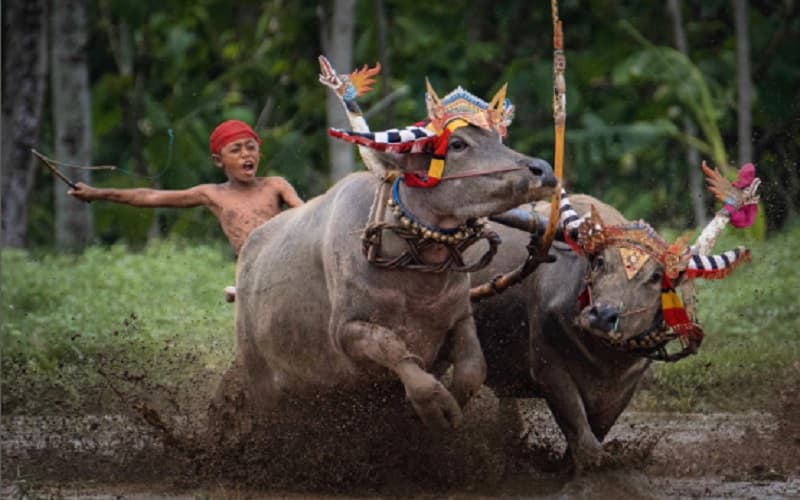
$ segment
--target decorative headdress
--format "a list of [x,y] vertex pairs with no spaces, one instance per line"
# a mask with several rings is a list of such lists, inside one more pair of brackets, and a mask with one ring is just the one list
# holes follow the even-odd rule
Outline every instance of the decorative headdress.
[[382,151],[400,153],[432,153],[433,157],[428,168],[427,174],[405,173],[404,180],[407,185],[415,187],[433,187],[442,180],[449,136],[454,130],[468,125],[472,125],[489,130],[497,131],[502,138],[506,136],[508,126],[513,118],[514,107],[506,97],[507,84],[505,83],[489,103],[459,87],[440,99],[426,78],[426,104],[428,112],[428,120],[400,129],[390,129],[383,132],[364,133],[332,128],[327,132],[332,136],[353,143]]
[[690,338],[698,340],[703,339],[703,332],[699,325],[691,321],[678,294],[673,285],[673,281],[682,275],[689,279],[699,278],[712,279],[720,279],[725,277],[741,263],[750,259],[750,251],[742,246],[718,255],[704,256],[692,254],[686,237],[679,238],[675,243],[669,244],[649,225],[641,220],[626,224],[605,226],[593,205],[590,215],[582,221],[577,230],[577,242],[571,242],[574,249],[589,256],[595,256],[604,249],[610,247],[618,248],[624,265],[627,278],[631,280],[651,257],[656,260],[664,267],[664,274],[661,285],[661,302],[664,321],[679,337]]
[[506,97],[507,89],[507,82],[502,86],[489,103],[477,97],[459,86],[444,97],[440,99],[432,88],[430,81],[426,79],[426,103],[430,125],[437,134],[443,133],[447,124],[456,119],[461,119],[472,125],[489,130],[496,130],[503,139],[507,134],[507,128],[513,120],[514,107]]

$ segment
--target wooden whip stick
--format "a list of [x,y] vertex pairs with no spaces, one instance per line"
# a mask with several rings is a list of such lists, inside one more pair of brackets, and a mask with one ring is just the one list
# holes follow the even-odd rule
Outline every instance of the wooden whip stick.
[[[53,175],[54,175],[66,184],[72,189],[78,189],[77,184],[56,168],[57,164],[69,167],[82,169],[93,170],[103,169],[106,170],[113,170],[117,167],[113,165],[84,166],[67,163],[54,160],[42,154],[35,149],[31,149],[32,154],[37,157],[40,161],[46,165]],[[91,200],[85,200],[86,203],[91,203]]]
[[554,173],[558,183],[551,202],[551,211],[547,227],[541,241],[541,248],[544,255],[548,252],[554,238],[559,218],[559,211],[561,199],[561,184],[563,177],[564,148],[566,115],[566,88],[564,72],[567,64],[563,50],[563,38],[562,23],[559,18],[557,0],[551,0],[551,8],[553,23],[553,44],[554,48],[553,71],[554,84],[553,105],[553,112],[555,131]]
[[54,163],[51,159],[40,153],[37,150],[33,149],[30,151],[41,161],[45,164],[52,173],[54,175],[67,184],[70,188],[75,189],[77,188],[76,184],[64,174],[56,168]]

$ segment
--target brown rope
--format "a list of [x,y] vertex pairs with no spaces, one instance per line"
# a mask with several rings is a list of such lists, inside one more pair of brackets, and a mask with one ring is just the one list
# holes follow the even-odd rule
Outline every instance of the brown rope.
[[549,262],[553,262],[555,258],[546,252],[542,252],[539,242],[538,235],[532,234],[530,241],[526,247],[528,251],[528,255],[525,261],[516,268],[507,273],[495,276],[489,281],[471,288],[470,291],[470,297],[472,301],[478,301],[501,293],[510,287],[515,285],[521,282],[537,269],[540,264]]
[[[417,271],[438,273],[447,271],[474,272],[487,266],[494,256],[501,241],[499,235],[492,230],[483,229],[456,243],[444,243],[424,238],[420,235],[418,231],[401,225],[384,222],[373,222],[366,227],[362,236],[362,247],[371,264],[384,269],[401,269]],[[382,233],[386,230],[391,231],[405,242],[406,250],[395,257],[383,257],[380,253],[382,242]],[[484,239],[488,241],[489,247],[479,260],[471,264],[465,263],[463,256],[464,251],[477,242]],[[438,246],[444,246],[448,251],[448,258],[441,262],[433,264],[425,262],[422,256],[425,250]]]
[[[628,341],[618,342],[606,340],[611,346],[619,350],[629,352],[636,353],[643,357],[656,361],[671,362],[676,362],[692,354],[696,354],[703,339],[685,339],[672,332],[663,323],[658,327],[669,332],[665,343],[654,349],[650,348],[634,347]],[[626,317],[645,312],[661,305],[658,303],[652,306],[648,306],[628,311],[624,311],[620,310],[619,317]],[[589,269],[584,278],[585,286],[588,293],[590,306],[593,302],[591,269]],[[677,339],[681,341],[682,347],[681,351],[668,352],[666,346],[672,341]]]

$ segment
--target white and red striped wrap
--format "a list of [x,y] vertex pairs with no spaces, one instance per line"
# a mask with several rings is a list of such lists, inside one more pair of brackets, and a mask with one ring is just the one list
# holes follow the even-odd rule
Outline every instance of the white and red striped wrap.
[[566,191],[562,187],[561,192],[561,196],[559,210],[559,224],[563,232],[572,236],[575,236],[577,229],[583,220],[572,207],[568,198]]
[[330,136],[355,144],[380,151],[405,154],[412,153],[433,153],[426,175],[407,173],[403,175],[406,185],[413,187],[431,188],[444,178],[445,161],[447,141],[450,133],[457,128],[470,125],[498,132],[501,139],[506,136],[508,127],[513,119],[514,107],[506,97],[507,84],[504,84],[489,103],[470,93],[459,86],[442,98],[438,97],[427,79],[426,105],[428,110],[428,117],[426,121],[403,128],[395,128],[380,132],[361,132],[332,128],[327,131]]
[[397,153],[414,153],[431,152],[438,136],[432,131],[425,127],[413,125],[402,128],[395,128],[377,132],[359,132],[333,128],[329,129],[328,133],[332,136],[348,142],[364,146],[381,151]]
[[[743,245],[716,255],[699,255],[694,247],[686,247],[679,245],[669,245],[660,238],[655,231],[642,221],[622,226],[604,226],[601,220],[592,220],[591,213],[581,218],[571,205],[566,193],[563,189],[559,213],[559,223],[567,241],[577,251],[593,254],[606,246],[633,246],[643,250],[669,268],[670,275],[673,279],[680,273],[685,273],[686,278],[720,279],[725,277],[743,262],[749,261],[751,257],[750,251]],[[578,229],[583,224],[593,224],[594,233],[598,233],[600,245],[589,245],[587,241],[576,240]],[[649,229],[642,233],[642,229]]]
[[712,255],[702,255],[692,254],[686,270],[686,277],[691,278],[720,279],[725,277],[732,272],[740,263],[749,261],[751,258],[750,250],[743,246],[739,246],[734,249],[726,251],[720,254]]

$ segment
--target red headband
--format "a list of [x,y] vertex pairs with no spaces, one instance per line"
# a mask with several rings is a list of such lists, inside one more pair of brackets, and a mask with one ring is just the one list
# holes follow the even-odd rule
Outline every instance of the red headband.
[[227,120],[218,125],[211,134],[209,138],[210,150],[212,154],[219,153],[224,146],[236,140],[248,137],[255,139],[259,144],[263,143],[261,139],[253,130],[250,126],[243,122],[238,120]]

